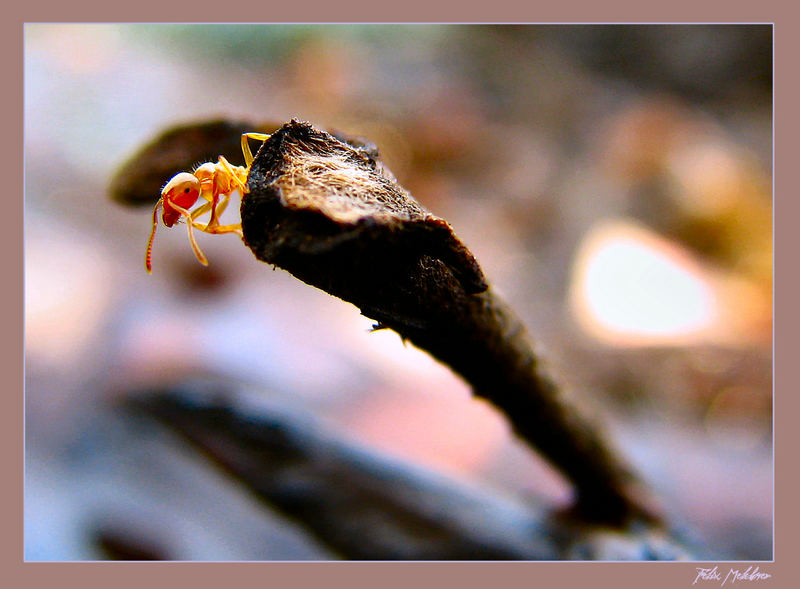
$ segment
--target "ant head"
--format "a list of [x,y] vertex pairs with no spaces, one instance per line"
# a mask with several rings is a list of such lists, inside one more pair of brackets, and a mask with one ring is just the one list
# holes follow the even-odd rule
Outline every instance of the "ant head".
[[169,199],[170,195],[174,197],[182,192],[187,193],[193,189],[197,189],[199,192],[200,181],[195,175],[187,172],[180,172],[171,178],[163,188],[161,194],[162,198]]
[[162,189],[161,197],[163,204],[163,214],[162,218],[165,225],[169,227],[173,226],[180,217],[180,213],[173,205],[183,209],[187,209],[194,205],[198,198],[200,193],[200,180],[192,174],[185,172],[181,172],[173,177]]

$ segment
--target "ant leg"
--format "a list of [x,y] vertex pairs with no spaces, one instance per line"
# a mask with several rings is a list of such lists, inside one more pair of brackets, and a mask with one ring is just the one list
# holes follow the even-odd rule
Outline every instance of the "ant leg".
[[230,194],[222,194],[216,204],[214,209],[212,203],[212,210],[216,213],[212,216],[215,217],[209,222],[209,226],[214,227],[219,227],[219,220],[221,216],[227,208],[230,202]]
[[[241,238],[243,235],[240,223],[236,224],[222,225],[217,224],[213,226],[210,221],[205,227],[197,227],[206,232],[214,234],[235,233]],[[220,203],[217,209],[219,216],[223,213],[230,201],[227,196],[219,202]]]
[[211,209],[212,203],[207,202],[197,208],[190,213],[190,220],[194,228],[205,232],[207,225],[203,225],[197,222],[196,223],[196,219],[206,213]]
[[239,193],[243,195],[247,193],[247,188],[245,183],[247,175],[247,170],[240,167],[235,167],[230,164],[224,156],[219,156],[219,163],[224,169],[228,179],[237,185],[237,189],[241,192]]
[[230,225],[218,225],[210,230],[206,231],[206,227],[197,225],[195,227],[208,233],[218,235],[230,233],[235,233],[238,237],[243,238],[243,232],[240,224],[232,224]]
[[211,222],[206,226],[205,231],[213,234],[236,233],[241,238],[243,235],[241,227],[241,223],[225,225],[219,225],[218,223],[219,217],[223,214],[230,202],[230,194],[223,194],[217,206],[216,210],[217,214],[216,223],[212,224]]
[[211,203],[211,217],[206,228],[211,229],[219,225],[219,218],[227,206],[231,191],[235,189],[244,195],[247,191],[246,186],[242,178],[246,178],[247,170],[240,166],[233,166],[222,156],[220,155],[210,182],[201,193],[202,198]]
[[200,249],[196,241],[192,230],[195,224],[192,217],[192,213],[172,203],[171,206],[187,219],[187,230],[191,246],[198,261],[202,264],[206,266],[208,265],[208,260]]
[[[207,202],[191,212],[192,225],[197,229],[207,233],[214,234],[235,233],[241,237],[243,236],[241,229],[241,224],[221,225],[211,225],[210,222],[204,226],[194,220],[211,209],[212,203]],[[217,210],[221,216],[230,201],[225,194],[225,198],[221,200]]]
[[212,228],[219,225],[219,217],[225,209],[227,205],[227,195],[223,195],[222,200],[218,191],[216,178],[215,177],[212,186],[201,191],[200,196],[207,201],[204,205],[195,210],[196,214],[194,218],[210,210],[211,213],[209,221],[203,230],[210,233]]
[[250,167],[254,158],[250,149],[248,139],[252,139],[259,140],[263,142],[269,139],[272,135],[252,132],[243,134],[241,139],[242,145],[242,149],[245,160],[245,164],[248,169]]
[[219,204],[220,202],[219,198],[219,194],[215,185],[212,191],[212,197],[210,203],[210,210],[211,212],[209,221],[206,228],[211,228],[216,227],[219,223],[218,218],[222,211],[218,211]]
[[[219,233],[218,229],[224,227],[232,227],[228,226],[214,225],[210,222],[205,225],[197,222],[196,219],[211,210],[213,202],[207,202],[194,210],[190,214],[191,222],[194,228],[207,233],[214,234]],[[217,209],[219,214],[223,213],[229,202],[227,198],[225,198],[219,201],[220,203]]]
[[209,233],[218,234],[233,233],[237,234],[240,238],[244,236],[241,228],[241,224],[231,224],[229,225],[218,225]]

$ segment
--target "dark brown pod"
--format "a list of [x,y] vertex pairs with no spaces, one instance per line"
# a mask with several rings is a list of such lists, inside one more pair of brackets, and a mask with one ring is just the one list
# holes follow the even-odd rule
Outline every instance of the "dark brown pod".
[[219,119],[175,126],[163,132],[131,156],[114,175],[109,185],[109,194],[114,201],[127,206],[152,206],[158,198],[165,183],[177,173],[191,170],[202,162],[216,162],[221,154],[236,166],[244,164],[241,143],[241,134],[249,132],[270,133],[278,124],[266,123],[260,124],[239,120]]

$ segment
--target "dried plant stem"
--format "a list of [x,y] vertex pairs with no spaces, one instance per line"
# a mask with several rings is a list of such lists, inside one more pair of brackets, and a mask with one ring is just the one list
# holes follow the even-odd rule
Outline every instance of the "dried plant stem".
[[364,142],[339,138],[294,120],[278,129],[260,150],[249,172],[248,191],[240,206],[245,243],[258,259],[285,269],[303,281],[357,306],[366,316],[391,329],[452,368],[470,384],[475,394],[490,401],[508,417],[516,433],[544,455],[572,481],[577,492],[575,511],[585,520],[621,526],[636,520],[658,521],[634,476],[610,448],[597,427],[566,401],[556,383],[542,370],[523,325],[489,287],[475,259],[445,221],[426,211],[400,186],[378,158],[376,149]]

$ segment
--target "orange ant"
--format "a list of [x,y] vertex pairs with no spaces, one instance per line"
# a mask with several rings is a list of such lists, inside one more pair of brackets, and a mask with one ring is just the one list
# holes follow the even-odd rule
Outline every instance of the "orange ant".
[[[204,265],[208,265],[208,261],[195,240],[193,228],[211,234],[234,233],[242,237],[241,224],[220,225],[219,218],[229,204],[230,194],[237,189],[243,196],[247,191],[246,183],[250,166],[254,158],[248,142],[250,138],[262,141],[269,139],[270,135],[258,133],[244,133],[241,139],[246,166],[233,166],[221,155],[217,163],[205,163],[196,168],[193,173],[183,172],[177,174],[165,185],[153,210],[152,228],[147,245],[145,263],[148,274],[152,273],[151,259],[153,242],[158,222],[158,208],[163,207],[162,220],[165,226],[173,227],[182,217],[186,219],[188,234],[192,249],[199,262]],[[206,225],[199,224],[196,219],[210,211],[210,219]],[[188,211],[197,201],[199,197],[207,201],[193,211]]]

